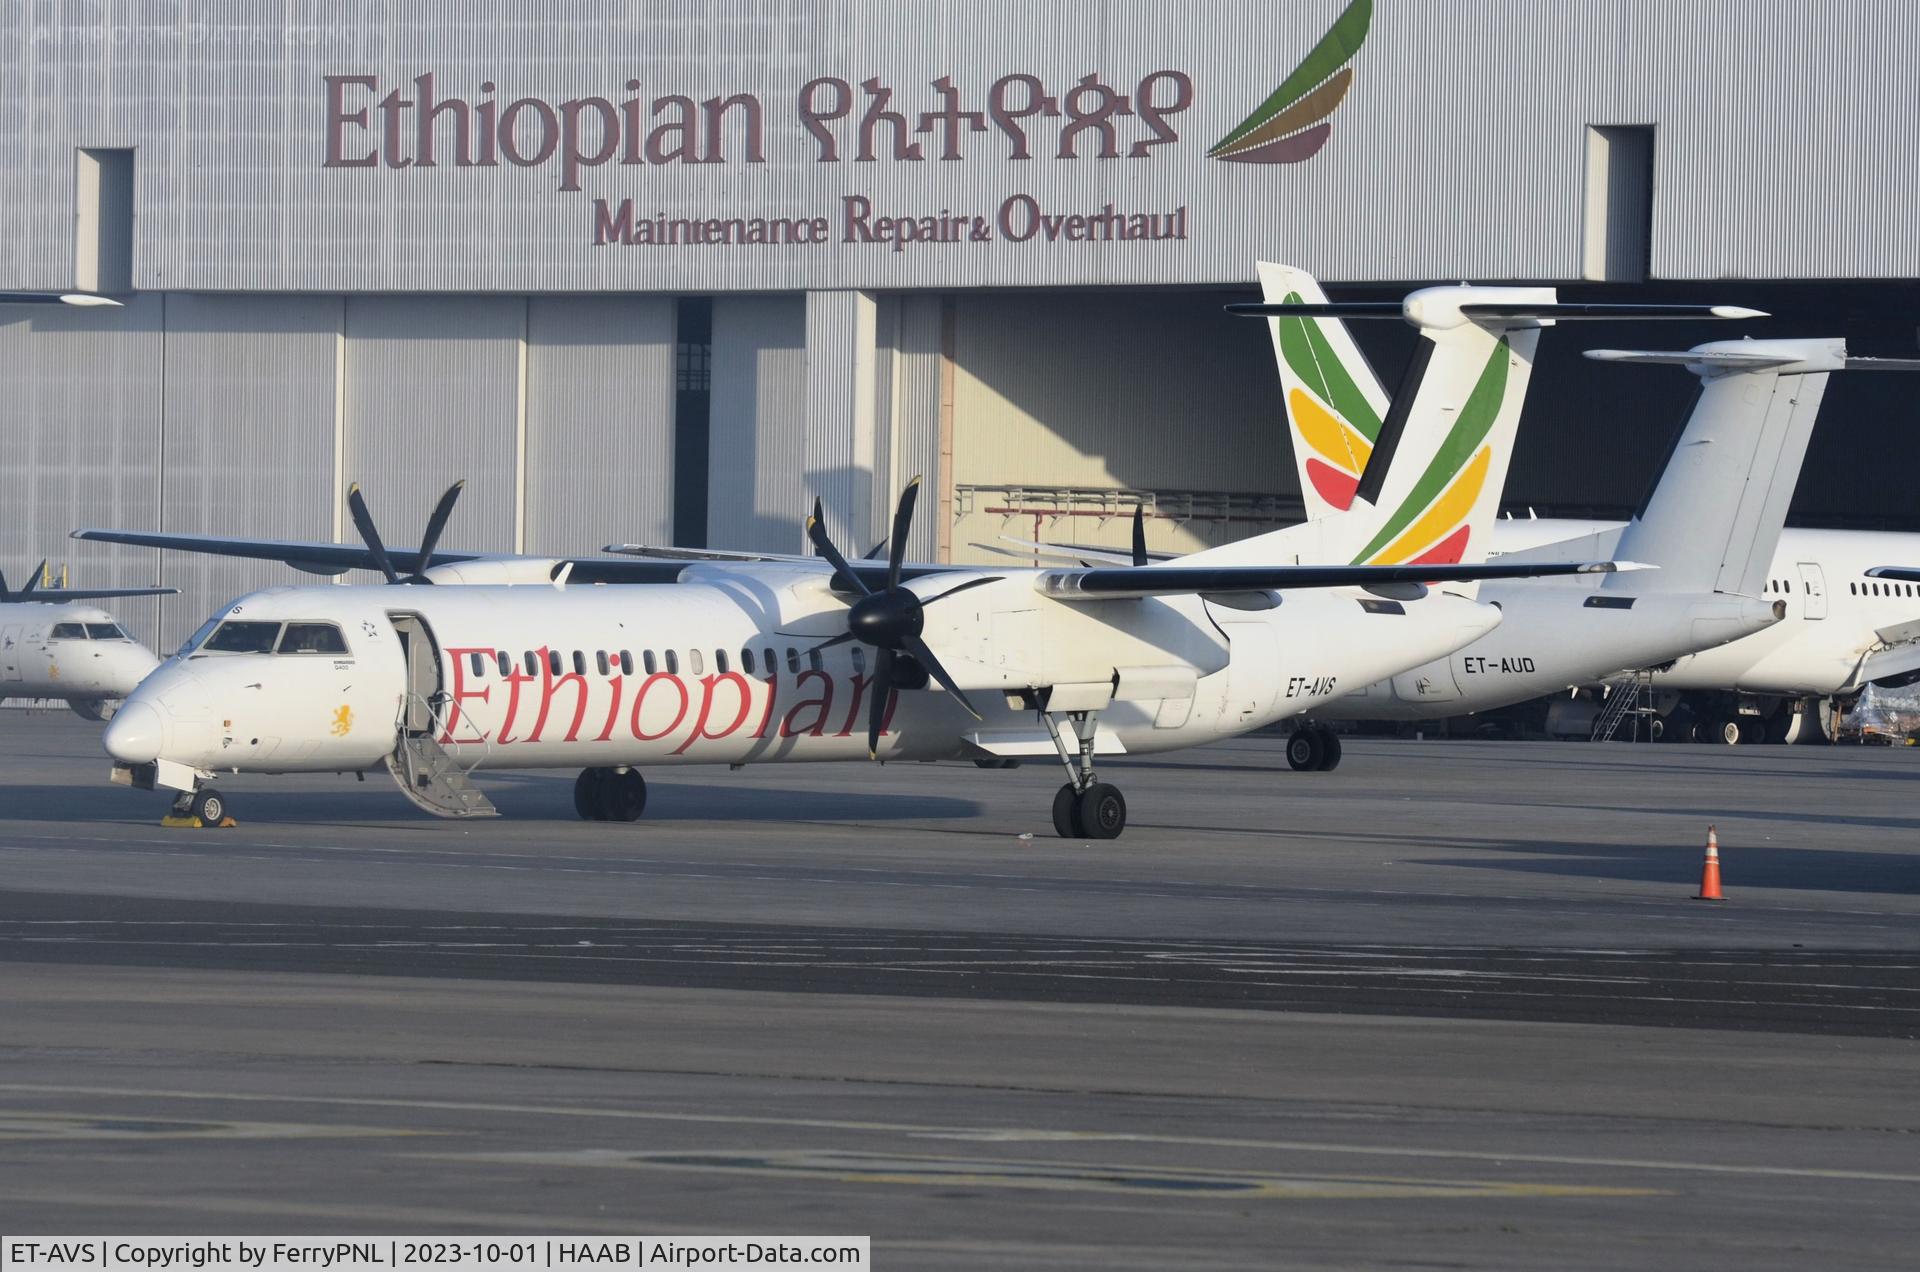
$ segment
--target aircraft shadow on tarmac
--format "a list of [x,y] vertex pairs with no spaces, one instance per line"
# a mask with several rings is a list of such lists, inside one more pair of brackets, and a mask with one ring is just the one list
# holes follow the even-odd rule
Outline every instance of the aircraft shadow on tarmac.
[[[1744,842],[1737,836],[1721,837],[1720,856],[1724,883],[1727,890],[1765,888],[1872,894],[1920,894],[1920,855],[1805,848]],[[1700,879],[1704,845],[1673,844],[1642,847],[1601,843],[1548,844],[1535,841],[1488,841],[1480,846],[1485,853],[1514,853],[1510,859],[1421,857],[1423,865],[1697,886]]]
[[[985,810],[978,801],[940,796],[837,789],[821,791],[715,783],[707,784],[651,782],[646,815],[633,829],[643,831],[648,822],[667,820],[710,823],[806,821],[881,822],[975,818]],[[370,775],[365,785],[346,780],[333,789],[262,789],[242,780],[224,786],[243,825],[400,821],[427,827],[446,824],[409,806],[384,775]],[[497,796],[504,819],[511,821],[579,821],[572,803],[572,776],[502,773],[482,775],[481,786]],[[25,785],[6,788],[9,819],[74,821],[77,792],[68,786]],[[111,788],[85,804],[85,818],[159,820],[168,806],[164,796]]]

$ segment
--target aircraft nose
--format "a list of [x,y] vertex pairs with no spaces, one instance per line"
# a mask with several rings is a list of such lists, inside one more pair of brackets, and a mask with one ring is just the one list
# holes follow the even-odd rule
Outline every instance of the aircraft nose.
[[148,764],[160,757],[166,740],[166,724],[159,711],[151,705],[141,702],[128,702],[116,712],[105,730],[102,740],[106,751],[117,761],[128,764]]

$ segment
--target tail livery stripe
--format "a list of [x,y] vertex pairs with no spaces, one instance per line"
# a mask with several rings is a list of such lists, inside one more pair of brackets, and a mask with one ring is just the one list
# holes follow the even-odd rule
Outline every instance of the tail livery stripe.
[[[1510,348],[1506,337],[1500,339],[1448,435],[1438,447],[1430,463],[1407,496],[1368,545],[1353,559],[1356,564],[1382,563],[1377,554],[1390,543],[1397,552],[1407,543],[1407,531],[1420,517],[1422,526],[1429,524],[1420,515],[1441,500],[1443,494],[1460,490],[1455,480],[1479,450],[1481,460],[1489,460],[1491,450],[1481,445],[1500,413],[1505,396]],[[1459,520],[1472,505],[1471,496],[1447,525]],[[1407,556],[1428,545],[1422,541],[1406,549]],[[1435,539],[1445,527],[1436,527]]]
[[1490,466],[1492,452],[1490,447],[1482,447],[1449,488],[1407,531],[1368,563],[1381,565],[1400,564],[1437,541],[1448,531],[1466,519],[1484,486]]

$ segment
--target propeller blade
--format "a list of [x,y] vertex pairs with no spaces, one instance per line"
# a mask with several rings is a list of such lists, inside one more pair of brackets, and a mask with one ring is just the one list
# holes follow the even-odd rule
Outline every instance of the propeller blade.
[[1144,505],[1136,504],[1132,528],[1132,548],[1133,566],[1142,567],[1149,564],[1144,524]]
[[356,528],[389,584],[400,583],[400,577],[393,565],[375,526],[357,482],[350,486],[348,500],[350,514]]
[[949,693],[977,720],[985,719],[955,683],[924,642],[917,636],[907,636],[903,642],[907,652],[913,655],[936,681]]
[[864,595],[872,593],[829,539],[823,524],[823,508],[820,500],[816,498],[814,508],[806,523],[806,531],[809,539],[820,554],[832,564],[837,572],[849,580]]
[[909,531],[921,479],[917,474],[903,490],[896,509],[889,544],[888,571],[888,587],[899,587]]
[[891,649],[881,648],[877,652],[872,679],[868,687],[869,697],[868,741],[870,759],[877,759],[878,742],[882,733],[892,689],[892,675],[896,656]]
[[17,595],[17,599],[25,599],[29,597],[36,591],[45,575],[47,560],[43,559],[30,575],[25,585]]
[[868,561],[884,559],[883,555],[886,551],[889,540],[883,539],[874,544],[860,559],[864,561]]
[[985,576],[969,579],[944,591],[921,599],[922,608],[944,599],[975,587],[1001,581],[1001,576]]
[[857,639],[852,632],[848,631],[810,648],[807,652],[811,653],[828,649]]
[[418,559],[410,581],[430,582],[423,573],[431,563],[431,556],[447,524],[454,505],[464,488],[464,480],[458,480],[444,492],[432,512],[422,539]]

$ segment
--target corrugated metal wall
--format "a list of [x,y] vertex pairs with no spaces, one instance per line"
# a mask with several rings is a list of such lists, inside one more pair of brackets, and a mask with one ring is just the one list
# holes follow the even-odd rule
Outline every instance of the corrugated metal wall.
[[843,553],[861,553],[886,531],[876,529],[873,517],[877,487],[885,488],[885,481],[876,481],[877,349],[878,315],[875,297],[862,291],[809,292],[806,297],[806,415],[803,462],[808,500],[820,499],[827,531]]
[[811,505],[804,468],[807,389],[806,348],[807,324],[806,301],[800,297],[716,298],[713,308],[708,545],[719,548],[790,553],[803,550],[803,523]]
[[397,544],[415,543],[438,493],[459,478],[468,481],[446,542],[486,551],[513,551],[519,477],[520,358],[526,312],[525,300],[509,297],[349,297],[346,308],[345,421],[345,478],[360,483],[384,538]]
[[[158,527],[166,532],[331,541],[339,492],[335,491],[336,373],[344,305],[339,297],[212,296],[179,294],[166,297],[164,416],[167,422],[160,469],[163,498]],[[169,552],[160,565],[166,584],[182,588],[182,596],[163,600],[162,644],[169,650],[190,634],[220,601],[270,584],[315,580],[273,564]],[[142,528],[150,524],[134,518],[95,519],[88,524]],[[123,557],[152,559],[150,553],[121,550]]]
[[[154,526],[160,519],[162,427],[162,335],[167,297],[148,295],[119,310],[0,309],[0,566],[16,588],[43,557],[69,565],[74,586],[141,586],[156,582],[157,566],[152,553],[135,553],[65,538],[71,529],[88,525]],[[114,608],[143,639],[157,635],[158,601],[132,599]]]
[[533,298],[528,308],[526,551],[538,553],[588,553],[614,541],[665,544],[672,542],[674,450],[674,300],[660,297],[544,298]]
[[[912,294],[890,299],[893,322],[888,347],[888,461],[894,495],[917,474],[925,479],[909,541],[909,560],[934,561],[939,534],[940,442],[941,337],[943,297]],[[891,507],[882,507],[883,522]]]

